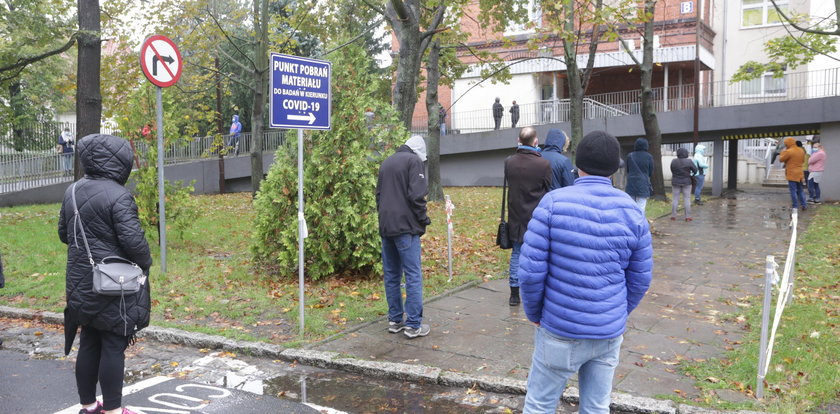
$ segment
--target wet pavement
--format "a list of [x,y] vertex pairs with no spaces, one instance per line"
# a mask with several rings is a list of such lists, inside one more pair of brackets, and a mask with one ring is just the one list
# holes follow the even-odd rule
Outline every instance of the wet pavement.
[[[319,412],[384,413],[422,412],[433,413],[508,413],[521,411],[524,396],[486,392],[481,390],[370,377],[273,359],[248,356],[225,351],[200,349],[141,338],[126,353],[126,387],[152,381],[154,386],[125,397],[124,403],[139,412],[223,413],[228,412],[310,412],[309,408],[314,406]],[[66,412],[78,412],[73,373],[76,353],[75,349],[66,359],[63,354],[63,334],[61,325],[29,320],[0,318],[0,337],[4,340],[0,357],[0,412],[59,412],[61,408],[75,407]],[[184,384],[207,384],[215,388],[197,390],[199,397],[183,393]],[[47,395],[33,404],[30,391],[38,389]],[[235,393],[223,399],[214,396],[223,394],[217,389],[228,389]],[[564,405],[559,412],[574,412],[572,405]],[[198,409],[187,408],[201,405],[198,400],[213,403]],[[288,405],[300,402],[310,406]],[[210,396],[200,397],[202,392]]]
[[[668,395],[690,398],[700,395],[693,379],[678,372],[677,365],[684,360],[702,362],[714,357],[721,357],[726,349],[737,346],[747,327],[739,316],[747,304],[742,299],[762,292],[765,255],[775,255],[779,264],[783,261],[789,239],[789,197],[786,189],[758,188],[738,192],[731,196],[708,200],[703,206],[693,206],[693,222],[660,218],[653,223],[655,268],[651,288],[639,307],[630,316],[613,390],[640,396],[654,397]],[[410,340],[399,334],[388,334],[385,320],[326,343],[319,344],[313,349],[337,352],[363,359],[425,365],[475,375],[499,376],[519,380],[526,380],[532,352],[534,326],[526,320],[521,308],[507,306],[508,290],[504,264],[500,263],[498,278],[426,304],[424,308],[424,322],[432,325],[430,336]],[[745,394],[723,391],[718,396],[724,400],[741,401],[751,398]],[[800,229],[806,229],[811,213],[800,213]]]

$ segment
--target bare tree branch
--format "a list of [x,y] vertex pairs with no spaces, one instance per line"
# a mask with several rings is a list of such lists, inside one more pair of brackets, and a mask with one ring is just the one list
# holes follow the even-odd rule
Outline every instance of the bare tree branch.
[[242,80],[235,76],[229,73],[223,72],[211,67],[207,67],[199,64],[193,63],[190,61],[186,61],[186,64],[192,66],[218,74],[236,83],[246,87],[252,90],[254,89],[252,84]]
[[[827,31],[819,30],[803,27],[799,25],[783,12],[781,8],[777,5],[775,0],[770,0],[778,14],[793,27],[798,30],[803,32],[821,35],[840,35],[840,24],[837,29],[831,32]],[[836,9],[840,9],[840,0],[835,0],[835,5]]]
[[318,57],[323,57],[352,43],[361,38],[372,29],[380,25],[384,21],[381,19],[377,19],[364,30],[360,33],[348,41],[340,45],[336,46],[336,47],[317,56]]
[[[582,89],[585,94],[592,75],[592,69],[594,65],[594,61],[601,35],[601,25],[597,25],[592,28],[592,32],[590,40],[588,59],[582,82]],[[601,8],[604,0],[596,0],[595,9],[597,10]]]
[[[252,68],[246,68],[246,70],[258,70],[255,62],[243,51],[239,47],[231,38],[225,29],[221,25],[217,19],[216,16],[211,13],[209,14],[217,27],[222,33],[229,43],[235,48],[237,52],[245,58],[250,64]],[[240,62],[228,54],[222,51],[223,54],[229,59],[240,65]],[[217,47],[217,51],[222,49]]]
[[240,62],[217,45],[216,50],[226,58],[242,69],[247,72],[252,72],[256,70],[255,67],[249,67],[246,65]]
[[369,7],[371,9],[375,11],[379,14],[383,16],[388,17],[386,13],[385,9],[382,8],[374,4],[367,0],[362,0],[365,5]]
[[78,36],[78,32],[75,32],[68,40],[65,44],[58,48],[33,56],[23,56],[18,58],[14,63],[1,67],[0,68],[0,73],[17,69],[22,69],[31,64],[52,56],[62,53],[74,45]]
[[439,5],[435,15],[431,23],[427,29],[427,31],[421,34],[421,39],[427,38],[439,32],[438,28],[442,22],[445,15],[446,5],[443,3]]

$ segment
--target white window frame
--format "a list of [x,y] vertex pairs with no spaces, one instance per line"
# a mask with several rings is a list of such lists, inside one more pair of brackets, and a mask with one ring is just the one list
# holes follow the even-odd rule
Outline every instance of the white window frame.
[[[740,26],[742,29],[746,29],[766,27],[778,26],[783,24],[783,18],[779,15],[780,21],[778,22],[768,23],[768,16],[770,11],[774,9],[773,3],[769,0],[764,0],[760,3],[754,4],[744,4],[744,0],[741,0]],[[760,24],[747,26],[744,25],[744,10],[753,10],[755,9],[761,9],[762,15],[762,20]],[[781,7],[786,5],[788,12],[790,9],[789,0],[776,0],[776,3]]]
[[[776,97],[782,97],[787,96],[787,76],[786,74],[779,78],[773,78],[773,72],[765,72],[761,77],[748,81],[743,81],[739,82],[740,91],[738,95],[742,98],[753,98]],[[745,82],[754,82],[758,80],[759,86],[759,92],[754,94],[747,94],[743,92],[743,87]],[[783,81],[783,92],[767,92],[768,84],[768,79],[772,81]]]
[[528,22],[521,24],[509,24],[504,33],[505,36],[509,36],[523,34],[534,33],[536,28],[542,27],[542,12],[540,2],[540,0],[527,0],[525,5],[528,17]]

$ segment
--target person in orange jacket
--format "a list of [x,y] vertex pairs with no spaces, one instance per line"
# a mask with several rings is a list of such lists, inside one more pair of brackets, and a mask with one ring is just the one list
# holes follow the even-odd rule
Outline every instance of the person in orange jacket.
[[780,153],[779,160],[785,164],[785,175],[789,185],[793,209],[800,208],[804,210],[808,209],[805,201],[802,184],[804,178],[803,165],[805,158],[805,151],[796,145],[796,140],[792,137],[788,137],[784,139],[785,149]]

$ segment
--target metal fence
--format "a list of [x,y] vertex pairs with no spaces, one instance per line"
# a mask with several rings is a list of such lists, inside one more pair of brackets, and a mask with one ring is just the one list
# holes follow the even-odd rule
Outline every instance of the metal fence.
[[[756,397],[760,399],[764,398],[764,381],[769,367],[776,335],[784,309],[792,297],[794,282],[793,271],[795,267],[798,219],[798,210],[793,208],[790,226],[792,230],[788,251],[783,272],[780,278],[777,272],[778,266],[773,255],[766,256],[765,265],[765,283],[760,340],[760,352],[757,372]],[[774,310],[772,326],[770,322],[770,312],[774,285],[778,288],[776,304]]]
[[[699,100],[700,108],[720,107],[840,96],[840,67],[821,70],[786,74],[779,79],[768,75],[752,81],[744,82],[717,81],[704,83],[699,86]],[[641,114],[641,89],[589,95],[584,98],[584,119]],[[569,121],[569,99],[558,99],[520,104],[520,118],[516,126],[537,125]],[[689,110],[694,108],[695,87],[692,83],[665,87],[653,88],[654,108],[657,112]],[[491,108],[461,111],[456,107],[450,110],[447,133],[467,133],[491,130],[495,127]],[[414,117],[412,124],[415,131],[426,130],[427,121],[426,117]],[[503,115],[501,129],[512,127],[509,112]]]
[[[48,150],[36,151],[11,151],[7,148],[0,147],[0,193],[4,193],[72,181],[73,154],[64,155],[56,153],[53,142]],[[218,157],[220,152],[225,156],[242,156],[250,153],[253,142],[252,133],[242,133],[238,142],[229,135],[224,135],[219,138],[212,136],[186,139],[167,145],[164,150],[164,164],[169,165],[213,157]],[[285,144],[287,131],[268,131],[263,134],[263,151],[273,151]],[[152,144],[141,140],[132,141],[138,161],[135,166],[144,158]]]

